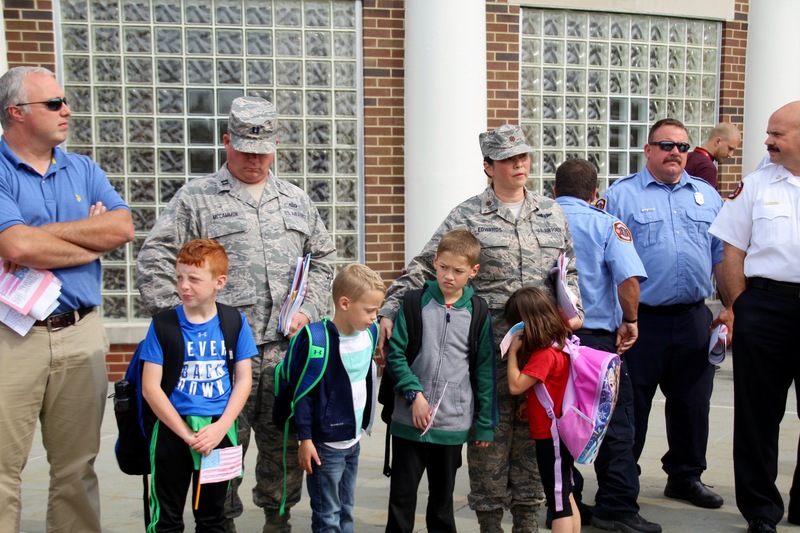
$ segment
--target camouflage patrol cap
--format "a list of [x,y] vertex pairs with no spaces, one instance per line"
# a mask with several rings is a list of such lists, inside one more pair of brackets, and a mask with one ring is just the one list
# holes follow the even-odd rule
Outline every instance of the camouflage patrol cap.
[[524,153],[532,152],[533,148],[527,144],[521,128],[517,125],[506,124],[493,131],[481,133],[479,136],[480,147],[484,158],[487,157],[495,161],[507,159],[516,155]]
[[275,105],[262,98],[247,96],[237,98],[232,102],[228,124],[228,132],[232,147],[238,152],[261,154],[276,153],[276,138],[277,118]]

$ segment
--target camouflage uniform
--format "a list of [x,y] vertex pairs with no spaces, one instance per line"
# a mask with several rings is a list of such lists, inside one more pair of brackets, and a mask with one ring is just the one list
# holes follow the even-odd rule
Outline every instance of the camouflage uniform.
[[[572,259],[567,281],[575,293],[579,294],[577,273],[574,269],[574,250],[565,215],[556,202],[528,191],[518,218],[505,206],[500,204],[491,186],[480,195],[470,198],[453,209],[418,256],[408,266],[407,273],[396,280],[388,290],[386,302],[380,314],[394,320],[406,289],[420,288],[426,279],[434,279],[433,257],[440,238],[452,229],[467,229],[481,241],[480,270],[472,282],[476,294],[488,302],[492,317],[495,340],[498,345],[508,328],[504,316],[504,305],[509,296],[520,287],[550,284],[550,271],[560,253],[564,252]],[[498,511],[502,517],[502,509],[520,506],[536,509],[545,498],[539,477],[534,445],[527,422],[517,420],[514,415],[525,396],[514,397],[509,393],[506,375],[506,361],[498,361],[498,399],[500,416],[493,443],[487,449],[478,449],[472,441],[468,446],[468,459],[471,490],[469,497],[470,508],[477,511]],[[515,525],[514,531],[531,531],[537,526],[521,523]]]
[[[311,253],[308,289],[301,311],[314,322],[326,314],[336,250],[315,205],[302,190],[270,174],[260,200],[254,199],[242,183],[229,172],[226,164],[215,174],[192,180],[180,189],[155,223],[137,258],[137,286],[150,313],[179,304],[174,281],[175,256],[182,244],[195,238],[214,238],[226,248],[230,262],[228,282],[218,296],[219,301],[236,307],[246,315],[259,349],[259,356],[253,358],[253,389],[239,420],[239,440],[247,449],[250,427],[254,429],[259,451],[253,500],[269,514],[279,508],[283,489],[282,447],[284,434],[271,421],[274,367],[284,355],[289,342],[277,330],[279,310],[290,288],[298,257]],[[287,509],[299,500],[303,473],[294,459],[288,463],[289,479]],[[242,504],[237,494],[237,481],[226,504],[226,516],[233,517],[242,514]],[[296,440],[291,435],[289,449],[296,447]]]

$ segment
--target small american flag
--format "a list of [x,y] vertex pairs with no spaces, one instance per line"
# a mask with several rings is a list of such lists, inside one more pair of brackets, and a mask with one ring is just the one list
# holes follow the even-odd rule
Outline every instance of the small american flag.
[[214,450],[207,456],[202,457],[199,480],[199,484],[214,483],[230,480],[242,474],[242,445],[224,448]]

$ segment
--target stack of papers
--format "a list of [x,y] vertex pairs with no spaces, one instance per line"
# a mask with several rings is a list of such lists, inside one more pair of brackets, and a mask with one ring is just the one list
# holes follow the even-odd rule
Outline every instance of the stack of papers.
[[298,257],[297,264],[293,281],[291,288],[284,301],[280,311],[277,330],[285,335],[288,335],[291,322],[293,317],[301,308],[307,288],[307,279],[311,255],[310,253],[303,257]]
[[28,267],[21,267],[14,273],[7,272],[4,265],[0,262],[0,321],[22,336],[26,335],[35,321],[47,318],[58,306],[58,299],[61,293],[61,283],[52,272]]
[[557,265],[550,271],[554,278],[554,285],[556,292],[556,297],[558,306],[564,313],[567,319],[571,319],[579,315],[577,306],[578,298],[567,284],[567,270],[570,259],[566,257],[564,253],[561,253],[557,261]]
[[719,365],[724,361],[726,355],[728,330],[727,325],[721,324],[712,329],[710,336],[708,359],[710,364]]

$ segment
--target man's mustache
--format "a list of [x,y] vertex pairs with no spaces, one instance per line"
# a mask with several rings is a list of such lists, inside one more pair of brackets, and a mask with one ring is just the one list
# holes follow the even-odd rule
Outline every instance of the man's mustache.
[[671,155],[666,157],[663,161],[664,164],[671,162],[682,163],[682,159],[678,156],[675,155]]
[[767,151],[770,152],[780,152],[780,149],[773,145],[768,145],[767,147]]

